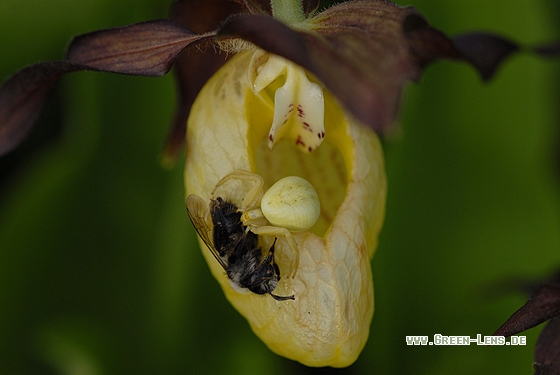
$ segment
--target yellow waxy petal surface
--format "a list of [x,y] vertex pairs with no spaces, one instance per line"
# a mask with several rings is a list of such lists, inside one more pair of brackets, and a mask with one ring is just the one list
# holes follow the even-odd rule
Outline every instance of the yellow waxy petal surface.
[[[370,262],[374,252],[384,216],[386,181],[381,145],[376,135],[368,129],[347,119],[330,94],[324,91],[325,138],[322,145],[310,153],[303,153],[289,140],[279,142],[272,150],[268,150],[268,135],[274,115],[275,90],[263,87],[257,94],[253,91],[259,66],[253,58],[254,51],[247,51],[237,55],[208,81],[195,102],[188,123],[185,183],[188,194],[196,194],[209,202],[212,190],[223,176],[236,169],[248,170],[261,175],[265,181],[265,190],[284,176],[296,175],[306,179],[316,188],[321,204],[321,212],[318,222],[308,231],[294,234],[300,253],[299,267],[291,290],[287,289],[286,277],[282,278],[274,292],[278,295],[295,295],[295,301],[276,301],[272,297],[234,291],[220,266],[201,240],[202,251],[214,276],[220,284],[228,300],[247,319],[256,335],[274,352],[309,366],[345,367],[354,362],[366,343],[373,314],[373,285]],[[241,182],[221,187],[216,193],[239,203],[250,187]],[[283,275],[287,275],[291,260],[285,241],[278,239],[275,258]],[[266,252],[274,239],[261,235],[261,247]]]

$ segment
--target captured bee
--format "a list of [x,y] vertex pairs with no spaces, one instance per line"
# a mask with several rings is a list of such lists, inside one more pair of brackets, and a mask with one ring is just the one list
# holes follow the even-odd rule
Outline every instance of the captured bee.
[[[262,260],[262,251],[258,244],[258,235],[248,230],[241,220],[241,214],[236,205],[219,197],[210,201],[209,205],[199,196],[192,194],[187,197],[186,204],[188,214],[197,232],[225,271],[231,283],[234,288],[245,288],[256,294],[269,294],[277,301],[294,300],[294,296],[279,296],[272,293],[280,279],[280,270],[274,259],[274,250],[276,237],[265,258]],[[208,214],[212,222],[212,229],[208,224]]]
[[292,233],[302,232],[311,228],[318,220],[320,213],[320,204],[318,195],[313,186],[303,178],[291,176],[280,179],[265,192],[264,187],[264,180],[260,175],[244,170],[234,170],[223,177],[216,185],[212,193],[213,197],[218,188],[230,181],[246,181],[253,184],[236,210],[241,213],[240,219],[243,226],[255,234],[261,236],[277,237],[285,240],[291,253],[292,263],[288,273],[288,282],[295,277],[299,264],[299,250]]

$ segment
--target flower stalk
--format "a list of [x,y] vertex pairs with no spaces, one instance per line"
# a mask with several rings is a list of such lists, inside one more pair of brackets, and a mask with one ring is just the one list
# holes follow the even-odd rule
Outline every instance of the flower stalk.
[[303,12],[302,4],[302,0],[271,0],[272,11],[273,17],[289,25],[295,25],[305,20],[305,16]]

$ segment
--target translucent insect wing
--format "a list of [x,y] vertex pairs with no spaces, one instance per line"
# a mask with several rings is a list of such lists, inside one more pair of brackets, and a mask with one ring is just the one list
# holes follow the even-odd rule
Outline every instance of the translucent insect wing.
[[225,270],[227,266],[221,257],[215,247],[212,239],[213,237],[213,230],[208,224],[208,209],[209,205],[200,197],[194,194],[190,194],[186,200],[186,206],[189,217],[198,234],[202,239],[216,259]]

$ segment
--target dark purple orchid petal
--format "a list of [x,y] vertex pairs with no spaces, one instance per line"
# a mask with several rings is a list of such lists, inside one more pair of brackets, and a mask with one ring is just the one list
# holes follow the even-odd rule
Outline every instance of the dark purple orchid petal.
[[315,12],[319,7],[320,1],[318,0],[304,0],[303,3],[303,7],[304,15],[307,17]]
[[454,41],[458,48],[463,54],[479,71],[484,81],[488,81],[494,74],[498,66],[508,57],[521,49],[519,45],[501,36],[488,33],[469,33],[455,37]]
[[40,63],[23,69],[8,79],[0,88],[0,156],[12,151],[28,134],[37,120],[45,106],[50,94],[58,81],[64,74],[81,69],[78,65],[72,64],[65,61],[54,61],[52,62]]
[[420,66],[424,67],[430,63],[438,59],[455,59],[459,60],[464,58],[464,57],[453,42],[444,34],[440,31],[431,27],[423,17],[417,13],[410,13],[404,18],[402,23],[403,29],[408,41],[411,54]]
[[199,34],[209,32],[217,29],[220,23],[230,15],[248,11],[247,10],[242,0],[175,0],[172,5],[170,12],[170,19],[175,22],[178,23]]
[[67,56],[68,61],[95,69],[110,72],[125,74],[148,76],[161,76],[168,72],[179,53],[191,43],[212,37],[214,33],[197,34],[169,20],[155,20],[122,27],[97,31],[76,37],[70,45]]
[[[402,91],[407,81],[419,79],[424,67],[436,59],[455,59],[471,63],[485,79],[489,78],[504,58],[516,50],[517,46],[502,38],[488,34],[471,34],[458,38],[459,45],[439,31],[430,26],[422,16],[412,7],[402,8],[388,1],[350,1],[333,6],[311,18],[312,31],[293,30],[271,18],[240,15],[227,20],[218,33],[218,37],[237,37],[247,40],[272,53],[285,57],[313,73],[353,116],[379,133],[385,132],[395,121]],[[315,1],[308,1],[305,6],[314,5]]]
[[534,292],[528,302],[513,314],[494,334],[498,336],[510,336],[536,326],[552,318],[560,316],[560,283],[553,281],[542,285]]
[[7,153],[17,146],[26,136],[38,118],[48,99],[49,94],[61,77],[66,73],[79,70],[91,70],[150,76],[159,76],[168,72],[180,52],[190,44],[212,37],[214,33],[196,34],[181,26],[168,20],[146,22],[120,28],[98,31],[80,36],[74,39],[69,49],[68,60],[42,63],[23,69],[5,82],[0,89],[0,155]]
[[433,28],[418,14],[411,14],[403,21],[403,28],[409,39],[412,54],[416,56],[421,65],[424,66],[437,59],[453,59],[466,61],[476,68],[484,81],[488,81],[493,76],[497,69],[506,58],[520,49],[519,45],[501,36],[488,33],[470,33],[461,35],[451,39],[441,32]]
[[552,58],[556,58],[560,56],[560,42],[558,41],[553,43],[540,45],[533,48],[533,52],[543,57]]
[[551,320],[544,328],[541,332],[535,346],[534,354],[535,364],[534,362],[535,375],[556,375],[560,374],[560,318],[557,317]]
[[406,15],[416,11],[411,8],[401,8],[389,2],[350,2],[332,7],[312,19],[314,31],[296,31],[269,17],[241,15],[228,19],[218,33],[218,37],[240,37],[253,43],[264,49],[288,59],[303,67],[315,75],[335,96],[352,115],[376,131],[384,132],[395,120],[402,89],[406,81],[416,79],[420,76],[421,68],[410,55],[408,42],[402,30],[402,22]]
[[[167,135],[162,154],[164,164],[171,167],[177,158],[185,141],[187,119],[192,105],[199,92],[208,79],[227,61],[228,56],[209,42],[207,43],[197,44],[196,48],[189,48],[179,55],[174,65],[174,72],[177,80],[178,92],[177,104],[173,121]],[[205,33],[217,29],[219,24],[230,15],[248,11],[243,5],[230,0],[181,0],[175,2],[172,8],[170,18],[174,21],[181,24],[198,33]]]
[[311,60],[308,55],[307,46],[304,40],[300,34],[282,23],[270,17],[250,15],[238,15],[227,20],[219,30],[217,34],[217,38],[241,38],[254,43],[258,43],[258,46],[266,50],[288,58],[298,64],[303,66],[312,64]]

